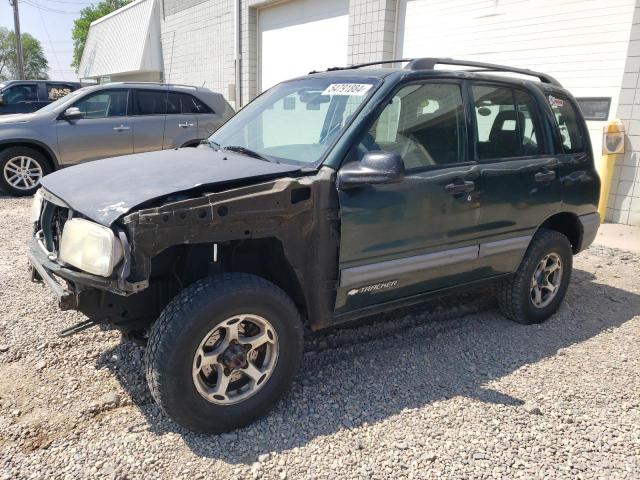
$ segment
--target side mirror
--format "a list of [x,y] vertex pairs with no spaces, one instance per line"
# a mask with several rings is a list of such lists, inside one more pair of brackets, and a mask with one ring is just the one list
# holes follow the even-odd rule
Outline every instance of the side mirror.
[[0,105],[4,105],[5,103],[4,95],[2,94],[0,94]]
[[75,107],[71,107],[67,109],[66,109],[63,115],[65,119],[69,120],[73,120],[80,119],[83,117],[82,113],[79,108]]
[[364,155],[362,161],[349,163],[342,167],[338,173],[338,188],[342,190],[353,188],[365,185],[375,185],[397,183],[403,181],[405,174],[404,164],[400,155],[394,152],[374,151]]

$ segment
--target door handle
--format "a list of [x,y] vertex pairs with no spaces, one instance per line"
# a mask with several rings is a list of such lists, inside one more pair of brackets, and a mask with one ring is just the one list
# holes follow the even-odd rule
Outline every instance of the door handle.
[[452,195],[455,195],[465,193],[469,193],[475,189],[475,183],[472,181],[463,181],[465,182],[459,181],[461,182],[456,182],[449,184],[444,187],[446,192]]
[[121,125],[119,126],[113,127],[113,130],[119,132],[123,131],[127,131],[131,129],[130,128],[129,126]]
[[180,123],[177,125],[181,128],[186,128],[193,127],[194,125],[194,123],[190,123],[186,122],[184,123]]
[[544,169],[543,170],[539,172],[534,175],[534,178],[536,182],[541,182],[541,183],[554,181],[556,177],[556,172],[552,170]]

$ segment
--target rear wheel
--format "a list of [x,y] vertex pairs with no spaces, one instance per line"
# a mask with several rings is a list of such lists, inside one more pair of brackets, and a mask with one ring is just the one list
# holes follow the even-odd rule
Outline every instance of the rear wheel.
[[250,423],[270,409],[290,386],[301,360],[303,340],[303,325],[295,305],[281,289],[262,278],[245,274],[228,274],[201,280],[184,290],[168,305],[152,328],[146,353],[146,375],[153,396],[165,413],[178,423],[194,431],[207,433],[228,431]]
[[29,147],[17,146],[19,147],[10,147],[0,151],[0,168],[3,172],[0,176],[0,183],[6,192],[15,195],[24,196],[33,194],[39,187],[42,177],[51,172],[51,168],[48,160],[41,152]]
[[541,323],[550,317],[559,307],[566,293],[571,276],[573,255],[570,243],[566,236],[556,231],[543,229],[538,232],[534,237],[517,272],[508,280],[502,282],[498,287],[498,302],[501,310],[506,317],[523,324],[530,324]]

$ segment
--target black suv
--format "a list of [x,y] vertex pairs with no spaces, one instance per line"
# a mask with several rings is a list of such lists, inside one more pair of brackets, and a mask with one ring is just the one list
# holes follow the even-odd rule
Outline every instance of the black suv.
[[32,113],[54,101],[55,101],[80,88],[81,84],[77,82],[38,80],[13,80],[0,83],[0,114]]
[[[44,280],[58,297],[61,308],[83,311],[90,319],[63,332],[68,334],[103,321],[146,343],[146,375],[153,396],[169,417],[196,432],[222,432],[249,423],[269,409],[289,386],[301,361],[304,325],[314,330],[417,302],[453,289],[495,283],[500,306],[506,316],[525,325],[544,321],[558,309],[570,282],[573,255],[587,247],[597,234],[599,185],[586,126],[573,97],[547,74],[495,65],[442,59],[414,59],[403,68],[338,68],[283,82],[255,99],[196,149],[182,149],[114,158],[68,168],[45,177],[33,205],[34,236],[28,246],[33,278]],[[470,71],[435,70],[436,64],[467,66]],[[538,77],[540,82],[506,77],[493,71]]]

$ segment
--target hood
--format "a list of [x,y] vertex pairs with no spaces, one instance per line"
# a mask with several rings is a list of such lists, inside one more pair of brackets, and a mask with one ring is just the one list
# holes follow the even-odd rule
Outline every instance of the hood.
[[29,113],[25,114],[12,114],[0,115],[0,125],[4,124],[19,123],[25,123],[30,121],[36,117],[37,113]]
[[105,226],[109,226],[117,219],[143,203],[170,195],[199,188],[251,179],[257,181],[297,172],[301,167],[291,165],[271,163],[228,151],[216,151],[208,147],[199,147],[143,153],[95,161],[63,169],[46,176],[40,182],[45,189],[68,204],[72,209]]

